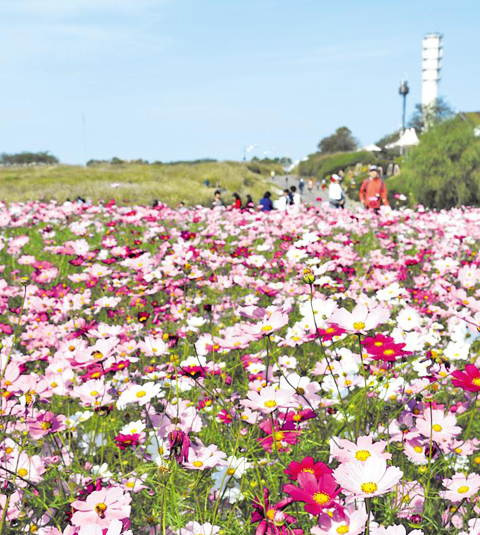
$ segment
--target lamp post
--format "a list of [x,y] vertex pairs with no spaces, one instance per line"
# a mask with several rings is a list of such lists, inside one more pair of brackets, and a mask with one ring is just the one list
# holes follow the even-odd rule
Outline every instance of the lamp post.
[[402,81],[399,88],[399,93],[403,98],[402,122],[402,132],[406,131],[405,130],[406,108],[406,98],[409,92],[409,88],[408,83],[406,80],[402,80]]

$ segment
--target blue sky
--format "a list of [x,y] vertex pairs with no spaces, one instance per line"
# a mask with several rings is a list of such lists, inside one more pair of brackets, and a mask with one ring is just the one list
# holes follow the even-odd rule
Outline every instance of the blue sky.
[[[241,159],[244,145],[257,144],[256,155],[286,155],[296,159],[314,151],[319,140],[342,125],[347,125],[364,145],[399,127],[402,106],[397,86],[405,74],[412,88],[408,100],[408,114],[421,96],[421,48],[423,34],[434,31],[444,33],[444,59],[440,92],[456,110],[480,110],[480,47],[479,36],[480,4],[477,0],[374,0],[333,2],[321,0],[1,0],[0,13],[0,153],[27,150],[49,150],[68,163],[83,163],[86,158],[141,158],[166,161],[198,158]],[[86,120],[87,145],[85,153],[82,130],[82,113]]]

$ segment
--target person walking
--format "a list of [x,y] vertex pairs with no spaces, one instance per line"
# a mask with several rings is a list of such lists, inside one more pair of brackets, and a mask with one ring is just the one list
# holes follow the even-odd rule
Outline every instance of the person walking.
[[345,194],[341,185],[342,178],[336,174],[332,174],[331,181],[329,187],[329,202],[331,207],[336,208],[344,208],[346,200]]
[[226,205],[225,204],[222,199],[220,190],[216,190],[214,194],[214,199],[212,203],[212,209],[218,207],[223,207]]
[[261,208],[259,209],[263,212],[268,212],[273,210],[273,204],[271,198],[271,194],[268,190],[267,193],[266,191],[261,199],[260,198],[259,204]]
[[311,177],[308,181],[308,189],[311,194],[312,191],[314,186],[314,182],[312,178]]
[[303,195],[304,187],[305,187],[305,183],[303,177],[299,179],[299,189],[300,195]]
[[361,186],[359,195],[360,201],[366,208],[378,212],[382,204],[385,206],[389,206],[387,195],[387,190],[385,184],[379,175],[377,165],[371,165],[369,169],[369,178],[365,179]]

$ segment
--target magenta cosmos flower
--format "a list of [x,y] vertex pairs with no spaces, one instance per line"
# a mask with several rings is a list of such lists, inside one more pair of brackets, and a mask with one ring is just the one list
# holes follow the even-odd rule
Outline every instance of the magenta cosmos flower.
[[461,388],[468,391],[476,393],[480,391],[480,371],[475,365],[469,364],[465,366],[464,372],[458,371],[451,372],[454,378],[452,381],[453,385]]
[[122,520],[126,518],[130,515],[131,508],[130,504],[131,498],[129,494],[124,493],[123,489],[116,487],[95,491],[89,495],[85,501],[76,500],[70,505],[76,510],[72,517],[71,521],[73,525],[80,526],[87,524],[95,524],[102,528],[108,528],[112,519]]
[[263,488],[263,498],[255,497],[253,505],[254,510],[251,515],[251,524],[258,524],[255,535],[287,535],[303,535],[303,530],[293,527],[297,520],[293,517],[283,512],[284,509],[294,501],[290,497],[282,500],[276,504],[272,504],[269,499],[269,489]]
[[323,474],[332,474],[332,469],[330,468],[322,462],[315,463],[314,459],[311,457],[306,457],[300,462],[292,461],[284,471],[284,473],[288,475],[290,480],[296,481],[301,473],[307,473],[314,474],[318,480]]
[[357,460],[341,464],[333,473],[336,481],[346,490],[358,497],[364,497],[366,498],[385,494],[391,491],[403,476],[403,472],[396,467],[388,467],[384,458],[372,456],[363,462]]
[[334,501],[340,491],[334,478],[329,474],[324,474],[317,480],[314,474],[307,472],[301,472],[297,478],[300,488],[292,484],[286,484],[283,488],[284,492],[290,495],[294,501],[300,501],[305,503],[305,510],[313,515],[318,515],[325,509],[337,508],[341,510],[342,506]]

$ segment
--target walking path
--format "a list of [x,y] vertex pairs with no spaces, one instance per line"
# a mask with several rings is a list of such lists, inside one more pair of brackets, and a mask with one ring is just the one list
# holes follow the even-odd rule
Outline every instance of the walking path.
[[[308,180],[305,180],[305,187],[303,191],[302,200],[303,203],[309,203],[319,205],[324,202],[328,202],[328,185],[326,189],[321,188],[317,189],[317,182],[316,181],[312,192],[307,189]],[[276,176],[270,179],[272,183],[281,191],[294,185],[297,187],[297,191],[300,192],[299,187],[299,181],[300,177],[293,175],[282,175],[280,176]],[[360,204],[357,202],[352,200],[347,197],[346,208],[352,209]]]

